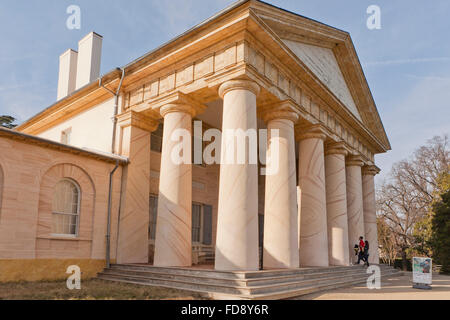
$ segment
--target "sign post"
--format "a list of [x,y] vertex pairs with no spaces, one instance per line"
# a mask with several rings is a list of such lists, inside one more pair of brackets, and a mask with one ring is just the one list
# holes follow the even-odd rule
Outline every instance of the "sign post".
[[432,259],[428,258],[414,257],[412,266],[413,272],[413,288],[420,289],[431,290],[432,280]]

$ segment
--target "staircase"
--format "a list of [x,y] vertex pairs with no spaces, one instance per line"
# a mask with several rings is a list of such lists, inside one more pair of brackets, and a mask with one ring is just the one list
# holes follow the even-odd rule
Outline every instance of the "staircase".
[[[207,293],[214,299],[237,299],[260,300],[266,299],[271,300],[291,298],[315,292],[350,286],[366,282],[369,275],[364,266],[309,268],[244,272],[225,272],[206,269],[153,267],[148,265],[127,264],[113,265],[97,275],[99,279],[145,285],[165,287]],[[391,267],[384,265],[380,265],[382,277],[401,273]]]

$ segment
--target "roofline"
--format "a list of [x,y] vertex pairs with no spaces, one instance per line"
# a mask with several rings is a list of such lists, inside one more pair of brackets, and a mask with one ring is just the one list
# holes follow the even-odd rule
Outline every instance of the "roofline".
[[122,165],[125,165],[129,163],[128,158],[116,155],[76,147],[64,144],[35,136],[2,127],[0,127],[0,138],[4,137],[12,139],[19,140],[34,144],[40,145],[50,149],[61,151],[92,158],[103,161],[111,163],[115,163],[117,162]]
[[213,21],[223,16],[237,8],[249,2],[254,2],[262,4],[303,19],[305,19],[318,24],[345,34],[348,38],[351,45],[351,50],[355,53],[362,76],[366,84],[374,106],[377,111],[388,145],[384,146],[387,152],[392,148],[383,123],[382,122],[378,111],[363,68],[359,57],[354,46],[352,39],[349,32],[340,29],[329,25],[311,18],[306,17],[297,13],[281,8],[261,0],[239,0],[210,17],[165,43],[150,51],[120,68],[115,68],[104,75],[70,94],[70,95],[56,102],[19,125],[16,130],[24,129],[27,124],[54,107],[75,96],[80,94],[84,91],[87,91],[90,86],[93,90],[99,87],[94,86],[100,79],[107,78],[110,82],[118,80],[123,72],[117,72],[123,69],[126,77],[126,70],[138,64],[168,46],[180,40],[184,37]]
[[[277,9],[290,14],[306,19],[325,26],[336,30],[340,32],[346,33],[349,34],[349,32],[338,28],[327,24],[317,20],[305,16],[286,9],[279,7],[264,1],[260,0],[253,0],[259,2]],[[248,0],[251,1],[253,1],[252,0]]]
[[26,124],[44,113],[55,106],[80,93],[99,81],[99,79],[106,77],[112,77],[114,81],[119,78],[118,70],[124,69],[126,75],[126,69],[130,68],[148,57],[189,34],[204,26],[210,22],[228,13],[244,4],[252,1],[259,2],[263,4],[294,15],[334,29],[348,34],[348,32],[339,29],[310,18],[298,14],[285,9],[281,8],[260,0],[239,0],[232,4],[210,17],[165,43],[150,51],[120,68],[113,69],[97,79],[73,92],[69,95],[59,100],[54,103],[23,122],[14,129],[17,130],[21,130]]

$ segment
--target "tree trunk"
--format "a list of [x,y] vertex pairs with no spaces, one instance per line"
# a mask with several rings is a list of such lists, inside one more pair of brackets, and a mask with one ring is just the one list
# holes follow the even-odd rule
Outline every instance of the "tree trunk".
[[408,271],[408,266],[407,262],[408,262],[406,251],[405,249],[402,249],[401,255],[402,259],[402,270],[404,271]]

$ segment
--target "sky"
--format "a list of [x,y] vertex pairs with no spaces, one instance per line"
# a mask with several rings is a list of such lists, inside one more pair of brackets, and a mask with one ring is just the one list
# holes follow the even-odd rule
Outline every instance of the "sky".
[[[393,163],[409,157],[414,150],[436,135],[450,134],[450,25],[450,0],[423,1],[419,0],[314,0],[268,0],[269,3],[349,32],[356,48],[368,82],[393,149],[388,153],[376,156],[376,164],[383,170],[376,180],[383,179],[390,170]],[[0,5],[0,96],[0,113],[15,116],[20,124],[56,101],[59,55],[69,48],[77,49],[77,42],[91,30],[103,35],[102,74],[125,65],[189,29],[233,3],[233,0],[82,0],[17,0],[11,1],[1,0]],[[70,15],[66,11],[71,4],[81,8],[81,30],[69,30],[65,23]],[[369,30],[366,23],[370,15],[366,11],[371,4],[381,8],[381,29]]]

